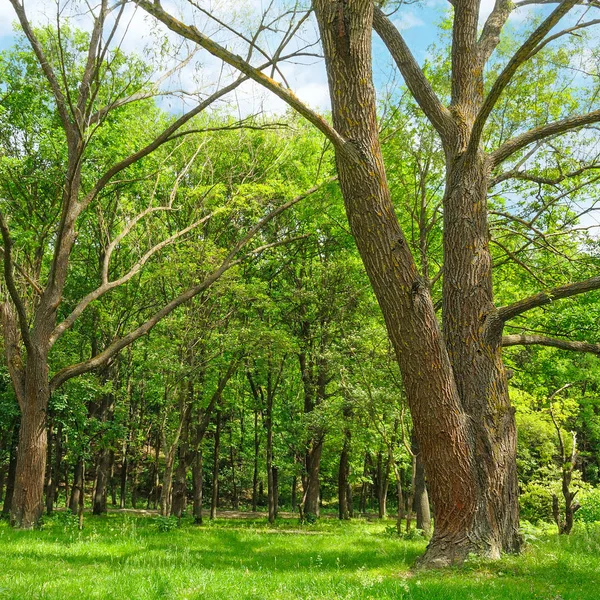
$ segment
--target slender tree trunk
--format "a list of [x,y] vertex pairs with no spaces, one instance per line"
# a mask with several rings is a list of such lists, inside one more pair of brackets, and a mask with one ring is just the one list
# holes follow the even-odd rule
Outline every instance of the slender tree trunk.
[[[232,432],[230,427],[230,464],[231,474],[232,496],[232,507],[235,511],[239,510],[239,501],[237,484],[236,477],[236,467],[235,450],[232,438]],[[232,413],[232,424],[234,420],[234,415]]]
[[129,463],[129,456],[128,458],[130,444],[129,440],[130,432],[128,432],[127,438],[122,447],[122,459],[120,473],[120,485],[119,508],[122,509],[126,507],[126,498],[127,486]]
[[100,450],[97,461],[93,501],[93,507],[92,511],[94,515],[100,515],[107,512],[107,489],[110,473],[110,453],[108,449],[104,448]]
[[363,481],[361,487],[361,493],[359,503],[359,513],[364,514],[366,511],[367,496],[368,488],[368,483],[367,481],[369,473],[370,463],[370,455],[366,452],[365,457],[363,471]]
[[260,446],[258,423],[258,408],[255,406],[254,413],[254,451],[253,474],[252,503],[252,511],[257,512],[258,496],[258,466]]
[[348,494],[349,462],[350,431],[346,429],[343,448],[340,457],[338,476],[338,493],[339,515],[339,520],[348,520],[350,517],[350,513],[348,503]]
[[297,475],[294,475],[292,479],[291,490],[291,508],[292,512],[296,512],[297,500],[297,491],[298,479]]
[[416,464],[414,488],[414,508],[416,515],[416,525],[417,529],[422,530],[427,537],[431,532],[431,518],[428,494],[426,484],[425,471],[421,455],[417,447],[413,447],[416,454]]
[[193,491],[193,512],[195,524],[202,525],[203,519],[202,511],[203,493],[203,456],[201,450],[197,450],[192,467]]
[[[46,511],[48,515],[52,514],[54,505],[57,500],[57,492],[60,479],[60,475],[62,459],[62,423],[60,423],[54,435],[54,461],[49,462],[49,479],[46,488]],[[49,459],[50,461],[50,452],[49,454]]]
[[219,410],[216,416],[216,427],[214,441],[213,471],[212,478],[212,493],[210,515],[210,519],[216,519],[219,495],[219,457],[220,445],[221,423],[221,414]]
[[79,456],[74,468],[74,476],[69,508],[75,514],[77,513],[81,497],[83,493],[83,486],[84,466],[83,459]]
[[267,401],[265,425],[267,431],[266,448],[266,461],[268,492],[268,519],[269,523],[274,523],[276,514],[275,488],[274,481],[273,452],[273,424],[272,419],[273,399],[268,390],[267,395]]

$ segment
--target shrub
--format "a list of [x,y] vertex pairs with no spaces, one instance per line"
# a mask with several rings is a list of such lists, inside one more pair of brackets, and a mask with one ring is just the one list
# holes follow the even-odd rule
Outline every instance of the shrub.
[[552,497],[553,491],[550,486],[534,482],[532,482],[525,485],[520,496],[520,510],[522,519],[534,523],[538,521],[553,521],[552,506]]
[[576,520],[587,523],[600,522],[600,487],[586,492],[578,499],[582,507],[575,513]]

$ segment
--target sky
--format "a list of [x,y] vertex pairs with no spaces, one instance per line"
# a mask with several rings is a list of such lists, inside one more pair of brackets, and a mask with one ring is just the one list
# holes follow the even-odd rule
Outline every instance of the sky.
[[[437,41],[439,34],[438,26],[449,6],[446,0],[423,0],[403,7],[391,18],[402,32],[418,61],[423,62],[431,45]],[[312,107],[321,110],[328,110],[329,104],[326,76],[322,63],[315,59],[310,59],[301,64],[288,64],[282,69],[290,86],[301,99]],[[157,37],[164,34],[177,43],[177,37],[138,8],[129,6],[121,22],[128,27],[122,27],[123,41],[122,47],[127,51],[142,53],[145,47],[155,45]],[[220,62],[201,51],[188,67],[177,75],[176,87],[184,86],[189,92],[198,88],[198,74],[202,74],[201,84],[223,76]],[[230,23],[241,22],[264,8],[268,3],[262,0],[202,0],[200,5],[214,12]],[[283,102],[249,82],[237,91],[233,102],[241,105],[240,112],[245,113],[261,110],[271,113],[283,112],[286,108]],[[399,80],[389,56],[380,40],[374,35],[374,79],[378,90],[384,90],[391,79]],[[25,6],[30,19],[37,24],[56,22],[56,0],[25,0]],[[0,0],[0,49],[9,47],[14,41],[13,24],[17,19],[9,0]],[[198,22],[203,29],[211,26],[205,18],[196,19],[197,11],[191,12],[188,3],[183,0],[163,0],[163,5],[166,9],[182,16],[186,23]],[[69,15],[81,28],[89,28],[89,21],[81,16],[86,4],[77,0],[58,0],[63,15]],[[486,18],[493,6],[493,0],[482,0],[482,19]],[[166,108],[175,112],[186,107],[184,102],[178,103],[169,98]],[[313,22],[304,33],[305,39],[316,40],[315,26]],[[529,9],[520,9],[511,19],[517,21],[526,17]],[[231,37],[224,36],[222,40],[229,44],[234,41]]]

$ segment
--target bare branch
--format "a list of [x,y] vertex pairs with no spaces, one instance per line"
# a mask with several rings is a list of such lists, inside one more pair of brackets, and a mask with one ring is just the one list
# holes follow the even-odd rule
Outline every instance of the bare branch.
[[[98,299],[110,291],[122,285],[132,279],[136,274],[140,272],[149,259],[163,248],[171,244],[205,222],[215,214],[212,213],[195,222],[154,246],[145,253],[133,266],[126,274],[115,280],[111,281],[105,279],[101,285],[81,299],[81,300],[67,318],[60,323],[54,330],[50,338],[49,343],[51,347],[62,335],[66,331],[70,328],[92,302]],[[104,266],[102,276],[105,277]]]
[[53,95],[56,101],[57,109],[64,129],[68,136],[72,135],[73,128],[68,112],[66,99],[60,87],[57,77],[52,68],[36,35],[35,35],[25,12],[24,4],[19,0],[10,0],[11,3],[16,13],[22,28],[32,47],[46,78],[48,81]]
[[211,286],[227,271],[241,261],[235,259],[236,255],[251,241],[260,230],[278,215],[305,198],[313,194],[332,181],[327,180],[274,209],[261,219],[235,245],[218,268],[209,275],[199,284],[190,288],[169,302],[141,325],[123,337],[112,342],[104,351],[89,359],[80,363],[64,368],[54,375],[50,382],[50,390],[55,390],[66,381],[74,377],[98,368],[107,362],[120,351],[147,333],[159,322],[180,306]]

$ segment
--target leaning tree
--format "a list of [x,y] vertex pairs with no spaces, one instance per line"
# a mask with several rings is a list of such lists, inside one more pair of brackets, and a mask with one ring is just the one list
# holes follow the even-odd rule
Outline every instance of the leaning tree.
[[[537,307],[600,287],[600,277],[566,284],[499,308],[494,302],[488,220],[488,190],[505,163],[514,175],[525,163],[524,157],[563,133],[585,129],[600,121],[595,95],[587,111],[522,128],[496,146],[487,148],[485,134],[499,101],[509,93],[514,76],[551,43],[599,24],[600,20],[581,15],[599,7],[595,1],[499,0],[480,28],[481,6],[480,0],[453,0],[451,22],[450,98],[438,96],[425,68],[418,65],[399,29],[383,11],[384,5],[370,0],[313,0],[311,8],[290,12],[302,22],[312,9],[318,24],[332,103],[332,124],[300,101],[290,89],[251,61],[241,57],[188,21],[196,14],[212,17],[231,33],[237,30],[194,1],[181,21],[167,11],[158,0],[134,0],[137,4],[169,27],[277,95],[319,129],[335,147],[337,168],[350,226],[394,345],[426,470],[435,511],[435,532],[422,563],[438,566],[462,560],[470,552],[492,557],[519,550],[515,424],[502,357],[504,323]],[[443,202],[444,259],[441,328],[432,301],[429,282],[420,274],[394,210],[381,151],[372,68],[372,29],[381,37],[418,105],[437,132],[444,150],[446,175]],[[509,59],[497,63],[502,34],[513,12],[534,4],[558,5],[544,10]],[[255,35],[239,34],[251,48],[259,48],[260,35],[270,30],[264,16]]]

